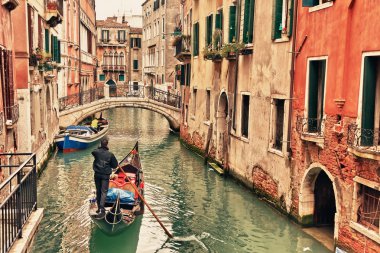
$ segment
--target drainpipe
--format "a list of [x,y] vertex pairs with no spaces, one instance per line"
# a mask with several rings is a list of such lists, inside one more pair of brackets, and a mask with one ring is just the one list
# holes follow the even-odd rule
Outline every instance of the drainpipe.
[[[232,126],[235,131],[236,129],[236,114],[237,94],[238,80],[239,60],[239,55],[238,53],[236,57],[235,76],[234,95],[234,101],[233,116],[232,114],[233,119]],[[237,8],[237,12],[236,33],[236,42],[237,44],[240,40],[240,29],[241,9],[241,0],[238,0]]]
[[291,152],[291,139],[292,127],[293,103],[293,97],[295,70],[295,62],[298,52],[295,52],[296,48],[296,43],[297,35],[296,31],[298,16],[298,0],[294,0],[294,17],[292,26],[293,26],[292,32],[293,32],[292,48],[291,53],[292,53],[291,66],[291,70],[290,75],[291,73],[290,88],[289,94],[290,96],[289,103],[289,107],[288,128],[288,136],[287,147],[287,151],[290,159],[292,155]]
[[79,73],[78,71],[79,79],[79,104],[82,105],[83,103],[81,93],[82,93],[81,80],[81,70],[82,66],[81,55],[81,36],[80,38],[81,32],[80,34],[81,28],[81,21],[80,17],[81,11],[81,5],[80,0],[78,0],[78,31],[79,37],[78,35],[79,57]]

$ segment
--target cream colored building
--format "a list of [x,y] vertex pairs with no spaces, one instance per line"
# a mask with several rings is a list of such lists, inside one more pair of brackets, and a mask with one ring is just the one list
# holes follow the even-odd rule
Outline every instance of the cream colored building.
[[181,129],[181,138],[216,161],[233,175],[250,187],[280,206],[286,211],[290,213],[291,197],[291,175],[289,147],[289,110],[291,99],[292,33],[292,0],[247,0],[241,1],[223,0],[199,0],[197,1],[184,1],[181,8],[183,24],[183,32],[178,41],[182,41],[175,54],[182,61],[181,72],[183,114]]
[[174,50],[170,40],[171,34],[175,29],[175,27],[181,26],[181,22],[179,10],[180,6],[180,0],[147,0],[142,4],[143,12],[143,39],[142,46],[143,54],[142,58],[143,62],[143,81],[145,85],[154,86],[165,90],[174,88],[175,80],[175,65],[179,62],[173,57],[174,53]]

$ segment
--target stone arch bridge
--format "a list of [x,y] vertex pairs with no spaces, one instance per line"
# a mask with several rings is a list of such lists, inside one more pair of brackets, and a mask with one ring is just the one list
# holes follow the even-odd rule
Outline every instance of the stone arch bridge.
[[180,126],[181,108],[181,97],[175,94],[154,88],[134,85],[111,86],[107,86],[99,88],[94,88],[84,92],[70,95],[59,99],[59,121],[60,127],[67,127],[68,125],[77,124],[89,116],[106,109],[118,107],[131,107],[147,109],[158,113],[162,115],[168,120],[170,127],[173,131],[178,132]]

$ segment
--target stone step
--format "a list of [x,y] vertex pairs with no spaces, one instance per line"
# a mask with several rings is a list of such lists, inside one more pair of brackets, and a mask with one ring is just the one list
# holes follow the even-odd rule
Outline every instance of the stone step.
[[220,175],[223,175],[224,174],[224,170],[217,164],[212,162],[208,162],[208,166],[210,167],[214,170]]

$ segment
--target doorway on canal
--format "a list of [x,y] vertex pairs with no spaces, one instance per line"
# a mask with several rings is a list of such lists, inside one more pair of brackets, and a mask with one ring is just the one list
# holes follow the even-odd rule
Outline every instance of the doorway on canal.
[[219,98],[218,104],[217,117],[217,158],[223,165],[226,158],[227,144],[228,139],[227,136],[227,128],[228,121],[227,123],[228,115],[228,98],[226,93],[222,92]]
[[307,172],[302,184],[300,203],[300,213],[302,217],[308,217],[303,221],[309,228],[304,229],[304,231],[323,243],[323,244],[332,251],[334,247],[335,221],[337,210],[337,206],[335,190],[331,175],[323,169],[319,167],[314,167]]

